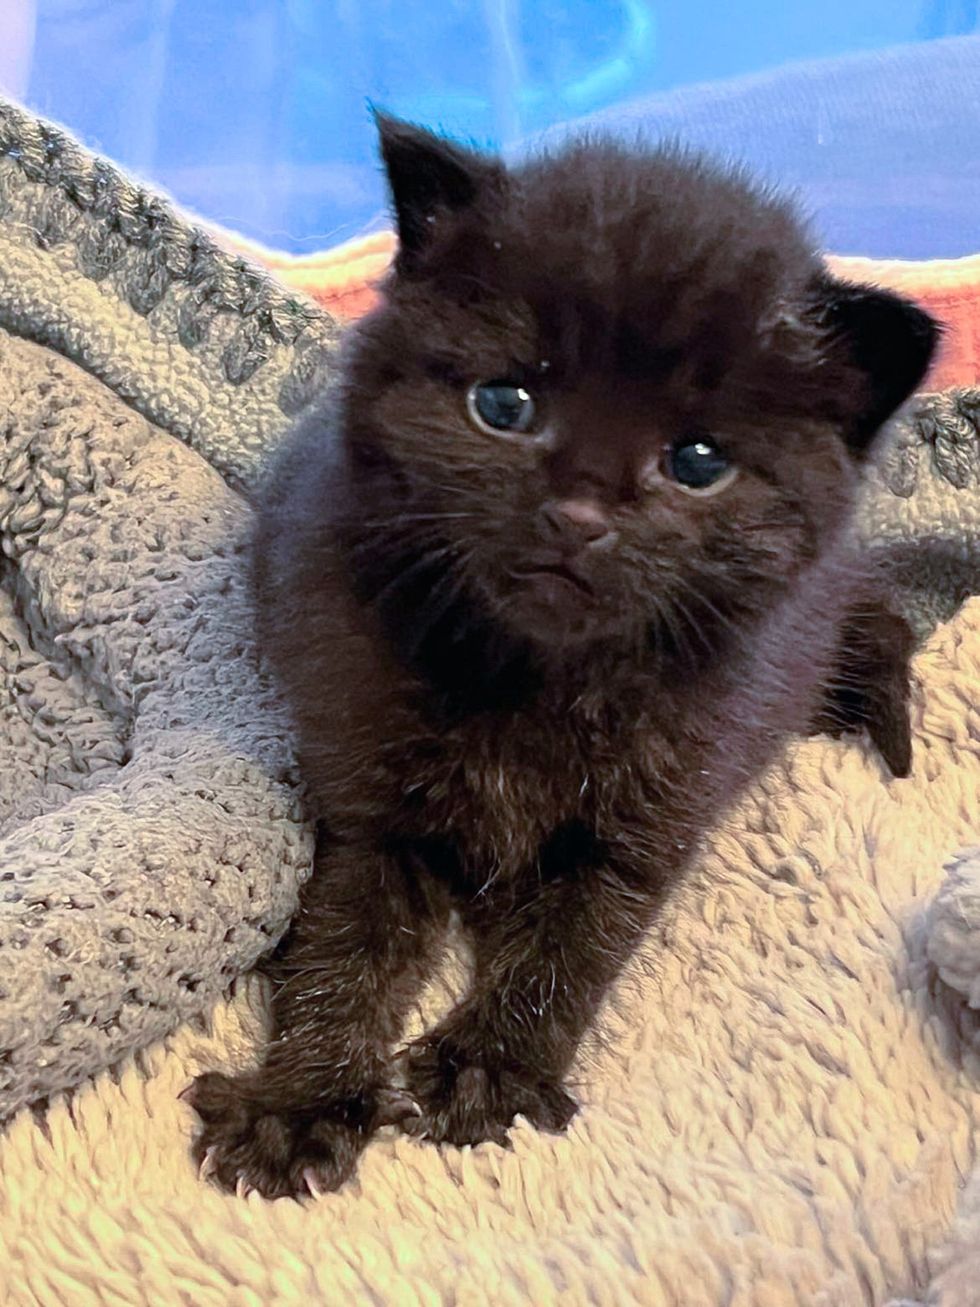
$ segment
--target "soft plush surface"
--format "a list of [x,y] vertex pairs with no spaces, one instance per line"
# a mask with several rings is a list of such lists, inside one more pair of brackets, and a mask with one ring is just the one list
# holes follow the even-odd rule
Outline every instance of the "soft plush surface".
[[916,777],[890,785],[862,746],[813,741],[796,746],[744,804],[656,935],[636,976],[621,986],[604,1023],[602,1044],[581,1062],[582,1114],[563,1140],[517,1129],[513,1149],[442,1150],[394,1136],[376,1140],[349,1189],[306,1205],[229,1197],[198,1183],[186,1154],[194,1119],[175,1095],[199,1068],[237,1065],[250,1056],[263,1019],[261,986],[252,979],[214,1013],[210,1036],[189,1026],[121,1070],[52,1105],[41,1124],[25,1111],[1,1145],[0,1252],[10,1304],[185,1304],[189,1307],[291,1307],[299,1303],[622,1304],[777,1307],[883,1304],[891,1294],[917,1298],[936,1274],[936,1303],[966,1307],[977,1301],[976,1244],[967,1231],[945,1260],[940,1252],[975,1157],[980,1109],[980,1018],[930,968],[925,911],[941,882],[947,850],[975,838],[980,767],[980,601],[972,600],[929,643],[917,660]]
[[[213,996],[283,929],[308,858],[279,717],[252,667],[239,547],[250,511],[242,495],[290,417],[328,373],[336,332],[330,320],[216,250],[165,208],[50,131],[9,109],[0,116],[0,327],[0,410],[4,423],[0,651],[6,721],[0,841],[0,1026],[6,1110],[46,1090],[50,1103],[17,1113],[0,1142],[0,1256],[5,1304],[276,1305],[306,1303],[627,1303],[754,1307],[883,1303],[890,1295],[968,1307],[977,1284],[978,1181],[964,1194],[980,1140],[980,1038],[976,861],[980,784],[980,598],[980,396],[970,390],[920,401],[871,480],[861,522],[925,639],[915,667],[915,775],[893,783],[861,742],[799,741],[732,815],[619,989],[576,1073],[584,1109],[565,1139],[516,1128],[513,1149],[443,1150],[388,1134],[369,1147],[356,1183],[309,1205],[232,1199],[199,1182],[188,1159],[192,1114],[175,1096],[198,1069],[235,1066],[253,1055],[264,1017],[261,983],[250,977],[215,1007]],[[459,979],[453,968],[430,996],[430,1016]]]

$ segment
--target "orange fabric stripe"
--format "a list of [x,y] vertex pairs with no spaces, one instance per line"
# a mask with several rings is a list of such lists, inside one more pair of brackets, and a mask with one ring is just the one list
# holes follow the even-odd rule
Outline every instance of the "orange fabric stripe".
[[[900,290],[919,302],[946,325],[946,333],[938,359],[930,375],[927,386],[937,389],[980,382],[980,255],[961,259],[912,262],[833,256],[827,262],[840,275]],[[387,268],[396,246],[394,234],[387,231],[365,236],[327,250],[299,256],[271,250],[232,233],[216,233],[224,246],[269,268],[287,286],[308,295],[341,319],[353,319],[368,311],[377,298],[375,288]]]

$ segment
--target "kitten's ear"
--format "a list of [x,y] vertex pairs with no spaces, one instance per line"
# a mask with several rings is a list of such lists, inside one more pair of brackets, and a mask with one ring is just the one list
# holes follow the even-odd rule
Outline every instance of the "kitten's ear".
[[865,452],[879,429],[919,385],[927,372],[940,338],[941,327],[927,312],[898,294],[874,287],[841,282],[827,274],[818,279],[817,290],[821,319],[831,330],[836,346],[844,350],[849,363],[865,375],[866,381],[862,404],[846,434],[850,448],[858,456]]
[[440,220],[472,206],[483,193],[503,181],[504,170],[499,162],[457,145],[431,132],[374,110],[382,154],[396,215],[400,243],[399,260],[402,265],[410,265],[432,240]]

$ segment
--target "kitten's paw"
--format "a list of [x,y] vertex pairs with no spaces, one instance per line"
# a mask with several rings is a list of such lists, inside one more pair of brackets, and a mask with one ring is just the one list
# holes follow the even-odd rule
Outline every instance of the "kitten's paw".
[[209,1178],[228,1191],[245,1194],[254,1189],[267,1198],[306,1198],[339,1188],[354,1172],[358,1158],[378,1120],[375,1108],[352,1112],[350,1103],[303,1108],[284,1107],[263,1096],[261,1083],[249,1075],[233,1078],[212,1071],[198,1077],[180,1096],[194,1108],[204,1125],[192,1148],[203,1178]]
[[434,1141],[460,1145],[491,1141],[507,1147],[507,1131],[518,1114],[539,1129],[556,1133],[564,1131],[577,1110],[577,1104],[555,1080],[543,1079],[530,1069],[496,1066],[490,1058],[479,1057],[441,1039],[422,1039],[407,1050],[407,1088],[422,1113],[405,1126],[411,1132]]

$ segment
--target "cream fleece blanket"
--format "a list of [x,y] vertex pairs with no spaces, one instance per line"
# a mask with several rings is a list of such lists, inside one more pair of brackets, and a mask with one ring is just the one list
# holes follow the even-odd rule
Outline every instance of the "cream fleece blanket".
[[[253,977],[215,1011],[207,1029],[188,1027],[37,1117],[24,1111],[1,1144],[0,1259],[10,1305],[184,1304],[188,1307],[293,1307],[298,1304],[676,1304],[680,1307],[866,1307],[898,1296],[960,1307],[980,1302],[980,1193],[961,1194],[975,1161],[980,1110],[980,1014],[935,975],[928,949],[945,949],[952,982],[976,997],[980,951],[980,858],[958,862],[946,881],[947,908],[933,907],[947,850],[975,838],[980,777],[980,600],[972,600],[928,642],[916,661],[916,776],[887,785],[877,762],[857,744],[802,743],[754,790],[665,922],[637,970],[610,1002],[601,1040],[579,1068],[584,1108],[565,1139],[517,1128],[512,1149],[442,1150],[396,1136],[375,1140],[348,1190],[305,1205],[228,1197],[199,1183],[187,1155],[193,1115],[175,1097],[195,1070],[247,1061],[263,1019],[263,989]],[[961,1229],[951,1245],[949,1231],[961,1199]]]
[[[797,742],[734,812],[615,995],[577,1070],[583,1112],[559,1140],[517,1126],[512,1149],[441,1150],[391,1134],[374,1141],[352,1186],[307,1205],[226,1197],[198,1181],[188,1156],[193,1114],[175,1096],[198,1069],[237,1066],[253,1055],[264,1017],[262,985],[251,977],[215,1008],[209,996],[283,928],[308,847],[295,817],[271,708],[249,682],[235,557],[249,509],[237,493],[330,361],[331,323],[215,251],[167,208],[57,133],[13,111],[0,113],[0,324],[10,329],[0,361],[7,452],[3,626],[27,644],[6,649],[8,737],[8,823],[0,834],[0,949],[15,1002],[0,997],[15,1072],[9,1093],[50,1099],[16,1114],[0,1141],[0,1300],[3,1304],[291,1307],[295,1304],[676,1304],[680,1307],[830,1307],[907,1300],[965,1307],[980,1301],[980,1177],[970,1182],[980,1137],[980,850],[980,635],[979,586],[980,463],[974,394],[923,400],[870,484],[862,522],[927,639],[915,663],[915,775],[892,783],[861,742]],[[69,1008],[30,1009],[23,996],[61,982],[60,952],[28,945],[58,910],[58,874],[79,874],[78,854],[100,850],[91,897],[69,907],[87,914],[72,973],[106,980],[96,993],[87,980]],[[188,563],[205,649],[170,585],[172,560]],[[450,1000],[463,959],[430,992],[420,1023]],[[113,959],[164,978],[148,990],[112,972]],[[157,550],[164,566],[141,573],[149,590],[133,594],[133,566]],[[212,638],[235,669],[234,693],[213,669]],[[115,1066],[91,1080],[87,1047]],[[81,846],[49,841],[69,828],[86,832]],[[20,891],[41,874],[46,892],[34,903]],[[246,937],[216,929],[238,910]],[[72,620],[90,604],[113,621]],[[145,923],[131,939],[114,912]],[[160,798],[174,792],[190,806],[174,812]],[[226,570],[216,592],[198,580]],[[182,844],[184,812],[199,824]]]

